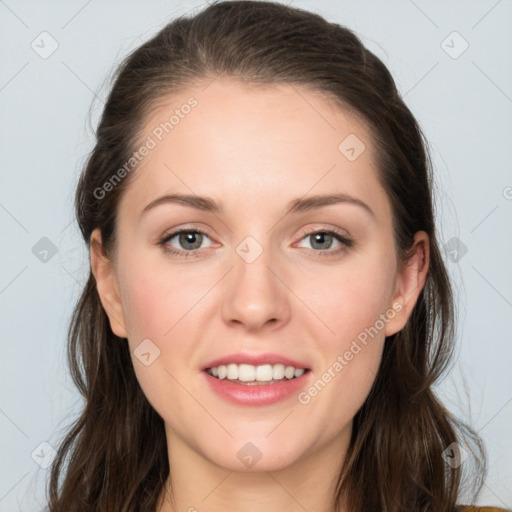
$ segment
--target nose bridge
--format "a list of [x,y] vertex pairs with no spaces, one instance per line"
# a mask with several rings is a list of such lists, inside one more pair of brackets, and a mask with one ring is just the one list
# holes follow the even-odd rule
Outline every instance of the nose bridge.
[[259,329],[267,323],[283,323],[289,315],[289,307],[286,288],[276,275],[278,266],[278,257],[271,248],[270,237],[263,234],[257,237],[247,236],[236,247],[232,258],[234,267],[228,280],[227,288],[223,301],[223,317],[226,322],[243,324],[249,329]]

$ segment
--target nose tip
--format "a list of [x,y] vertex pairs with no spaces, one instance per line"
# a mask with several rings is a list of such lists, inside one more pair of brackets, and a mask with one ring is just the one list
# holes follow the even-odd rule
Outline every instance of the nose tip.
[[[289,312],[286,295],[286,289],[270,268],[270,255],[262,252],[253,260],[257,248],[252,240],[247,240],[241,245],[241,249],[247,248],[235,263],[235,268],[229,277],[225,290],[222,311],[225,322],[233,324],[242,325],[249,330],[257,330],[267,326],[276,326],[286,320]],[[248,262],[247,255],[251,256],[252,262]]]

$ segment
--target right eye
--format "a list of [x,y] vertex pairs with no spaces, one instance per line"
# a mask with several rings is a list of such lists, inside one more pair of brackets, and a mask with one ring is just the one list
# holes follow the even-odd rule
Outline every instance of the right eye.
[[[195,252],[201,250],[205,238],[209,238],[204,232],[196,228],[192,229],[180,229],[166,235],[159,241],[159,245],[163,248],[164,251],[174,254],[174,255],[187,257],[190,255],[195,255]],[[170,243],[176,238],[176,243],[182,246],[177,248]]]

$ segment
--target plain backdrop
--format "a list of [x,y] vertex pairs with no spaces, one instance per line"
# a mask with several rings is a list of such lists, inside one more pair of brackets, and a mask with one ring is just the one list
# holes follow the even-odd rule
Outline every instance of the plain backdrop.
[[[73,219],[72,202],[77,176],[93,143],[93,132],[107,92],[107,82],[118,61],[177,15],[198,12],[205,4],[189,1],[28,1],[0,0],[0,107],[1,111],[0,222],[1,236],[0,267],[0,422],[1,444],[0,471],[0,511],[39,511],[44,505],[44,485],[53,448],[82,404],[68,374],[65,356],[66,332],[72,308],[82,287],[88,266],[87,254]],[[489,472],[479,503],[512,508],[512,444],[510,440],[512,421],[512,169],[512,2],[508,0],[456,1],[396,0],[384,2],[373,1],[295,0],[289,4],[311,10],[356,31],[363,41],[389,67],[403,96],[429,139],[435,169],[437,217],[440,237],[456,292],[458,344],[451,371],[437,388],[448,406],[482,435],[489,453]]]

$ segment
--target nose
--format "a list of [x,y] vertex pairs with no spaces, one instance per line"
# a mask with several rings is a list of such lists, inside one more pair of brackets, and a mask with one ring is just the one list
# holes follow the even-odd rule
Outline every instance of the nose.
[[276,261],[271,258],[270,250],[264,250],[255,261],[249,262],[235,253],[233,257],[234,269],[229,273],[224,289],[222,309],[222,315],[225,322],[243,327],[247,331],[255,332],[264,329],[278,329],[288,322],[290,315],[289,291],[280,272]]

